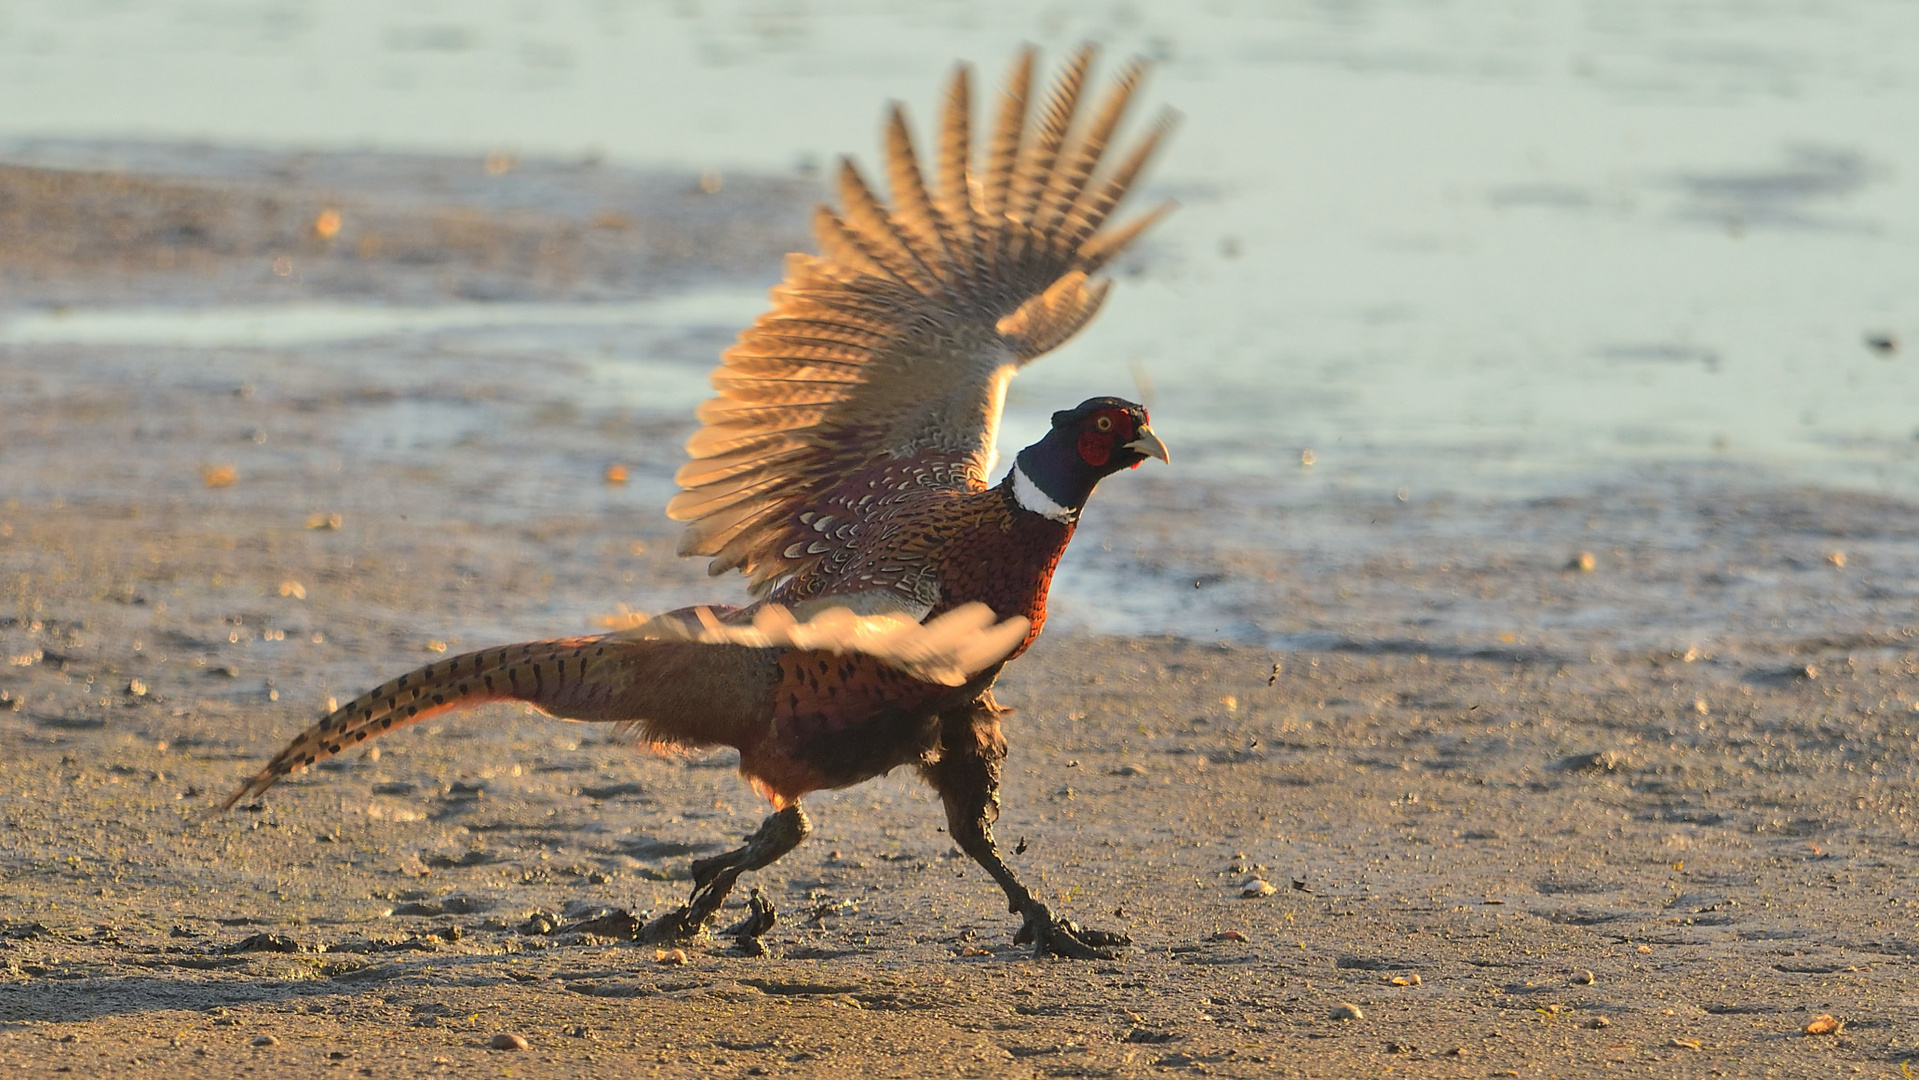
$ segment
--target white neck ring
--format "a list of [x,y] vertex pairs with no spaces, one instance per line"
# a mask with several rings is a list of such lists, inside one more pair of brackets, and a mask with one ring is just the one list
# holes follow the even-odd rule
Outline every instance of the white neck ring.
[[1039,488],[1023,471],[1016,462],[1011,473],[1013,494],[1016,503],[1022,508],[1057,522],[1071,522],[1077,518],[1077,510],[1060,505]]

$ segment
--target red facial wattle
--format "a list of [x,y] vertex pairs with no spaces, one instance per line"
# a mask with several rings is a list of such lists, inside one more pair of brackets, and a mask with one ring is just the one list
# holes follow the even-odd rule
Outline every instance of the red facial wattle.
[[1078,442],[1078,450],[1083,462],[1096,468],[1105,466],[1110,458],[1114,439],[1111,431],[1102,432],[1090,425],[1081,431]]
[[1122,409],[1101,409],[1083,423],[1078,441],[1078,451],[1084,463],[1095,468],[1103,468],[1109,463],[1114,446],[1132,440],[1134,436],[1134,424],[1131,416]]

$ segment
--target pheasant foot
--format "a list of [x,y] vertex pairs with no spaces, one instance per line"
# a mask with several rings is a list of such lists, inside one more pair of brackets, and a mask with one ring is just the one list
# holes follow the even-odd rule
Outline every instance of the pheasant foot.
[[[757,831],[739,849],[693,862],[695,888],[686,905],[652,920],[635,939],[643,943],[694,940],[704,935],[739,877],[746,872],[763,868],[794,849],[811,831],[810,822],[797,802],[767,817]],[[760,897],[767,917],[766,926],[751,936],[755,939],[772,925],[773,908]]]
[[1036,958],[1052,956],[1073,959],[1108,960],[1118,958],[1117,948],[1132,945],[1131,937],[1123,933],[1084,928],[1069,920],[1055,916],[1046,905],[1035,900],[1028,904],[1023,912],[1025,923],[1013,939],[1016,944],[1033,944]]

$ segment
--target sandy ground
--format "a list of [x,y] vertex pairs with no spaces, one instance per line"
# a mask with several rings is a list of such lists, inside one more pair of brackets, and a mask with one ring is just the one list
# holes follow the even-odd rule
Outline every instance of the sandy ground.
[[[904,774],[808,801],[816,835],[756,880],[782,912],[765,959],[733,956],[721,941],[672,953],[568,928],[612,909],[660,910],[681,898],[691,856],[737,842],[763,813],[724,757],[654,758],[589,729],[497,707],[407,731],[275,790],[260,809],[209,818],[207,811],[326,703],[447,649],[589,630],[594,617],[735,593],[672,555],[673,530],[657,510],[690,420],[580,405],[578,364],[510,351],[492,357],[428,341],[274,352],[59,346],[0,348],[0,1023],[0,1067],[22,1075],[226,1075],[1143,1076],[1147,1075],[1898,1076],[1919,1052],[1919,875],[1910,560],[1897,536],[1919,513],[1895,501],[1701,481],[1507,507],[1433,505],[1344,562],[1310,551],[1288,568],[1191,539],[1192,506],[1232,495],[1128,475],[1111,485],[1130,535],[1164,540],[1172,575],[1238,577],[1291,617],[1297,649],[1053,631],[1001,682],[1014,746],[1000,831],[1018,869],[1075,918],[1131,932],[1137,944],[1117,963],[1033,961],[988,880],[943,837],[936,800]],[[642,294],[668,276],[757,274],[796,231],[804,194],[779,181],[702,193],[693,179],[553,166],[547,212],[531,165],[520,209],[461,194],[480,163],[411,163],[442,186],[399,183],[394,162],[319,159],[282,183],[254,158],[162,179],[0,170],[0,220],[31,242],[0,245],[11,305],[260,299],[290,285],[272,261],[294,257],[307,296],[570,298]],[[1681,517],[1702,541],[1568,571],[1566,523],[1618,517],[1655,532]],[[1697,648],[1643,626],[1748,581],[1733,566],[1767,566],[1756,615]],[[329,247],[309,234],[316,205],[356,205],[427,254]],[[648,246],[735,191],[724,245]],[[1444,641],[1418,630],[1442,599],[1480,612]],[[1341,507],[1294,514],[1295,529],[1337,536],[1356,519]],[[1583,606],[1597,613],[1579,632],[1501,634]],[[1110,518],[1068,558],[1150,561],[1150,551],[1103,552]],[[162,260],[183,215],[205,218],[202,239]],[[661,353],[709,363],[714,341],[655,342]],[[1837,1035],[1801,1034],[1822,1013],[1845,1022]],[[526,1051],[488,1050],[498,1033],[522,1035]],[[1498,534],[1492,553],[1446,536]],[[465,220],[469,247],[435,238]]]

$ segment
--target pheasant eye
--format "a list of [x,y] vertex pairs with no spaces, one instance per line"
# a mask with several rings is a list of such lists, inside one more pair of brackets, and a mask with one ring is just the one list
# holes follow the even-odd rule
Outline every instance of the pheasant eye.
[[1112,430],[1113,424],[1111,417],[1101,415],[1096,420],[1095,425],[1098,430],[1102,432],[1108,432]]

